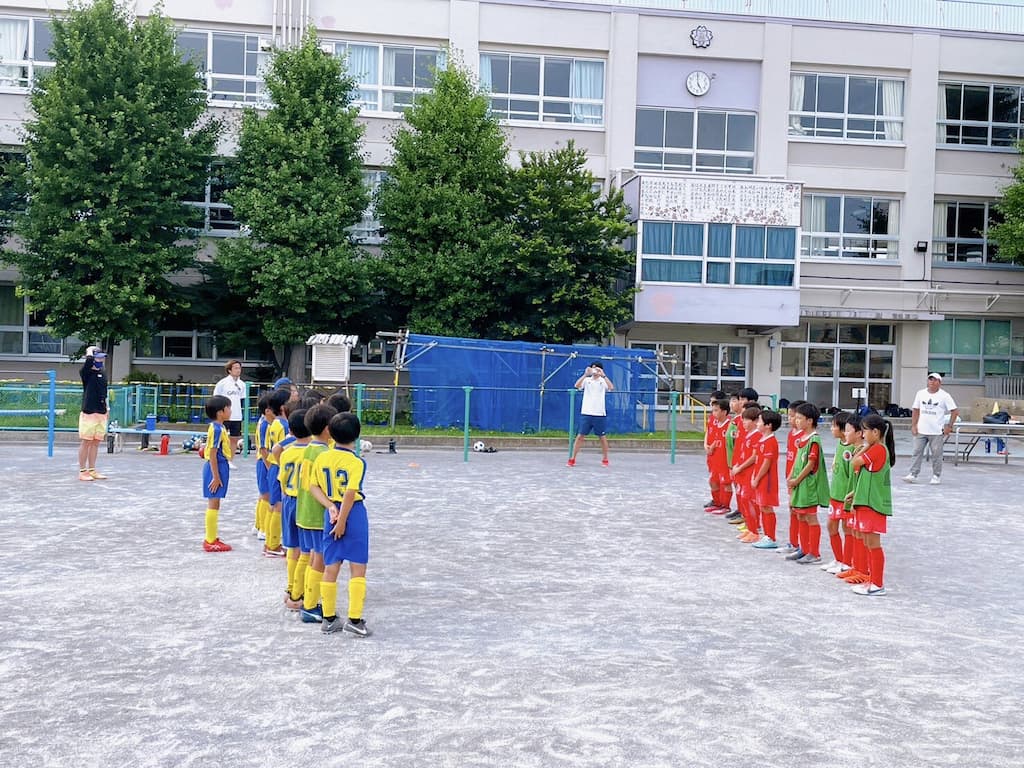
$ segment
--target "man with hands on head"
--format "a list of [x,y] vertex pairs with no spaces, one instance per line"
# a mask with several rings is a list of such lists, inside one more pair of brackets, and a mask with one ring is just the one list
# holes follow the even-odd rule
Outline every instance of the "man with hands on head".
[[605,393],[614,390],[614,386],[605,373],[601,362],[596,361],[589,366],[575,384],[575,388],[583,390],[580,425],[573,447],[572,455],[566,465],[575,467],[576,457],[587,435],[592,432],[599,437],[602,449],[602,466],[609,466],[606,424],[606,414]]
[[80,446],[78,455],[80,468],[79,481],[90,481],[106,479],[96,468],[99,445],[106,435],[108,414],[107,399],[107,380],[104,369],[106,354],[99,346],[89,346],[86,350],[85,359],[80,370],[83,392],[79,423]]

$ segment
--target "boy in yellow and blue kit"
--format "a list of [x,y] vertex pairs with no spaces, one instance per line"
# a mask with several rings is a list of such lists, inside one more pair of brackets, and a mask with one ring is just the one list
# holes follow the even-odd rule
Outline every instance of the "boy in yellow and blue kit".
[[225,422],[231,418],[231,401],[226,397],[217,395],[210,398],[205,405],[205,412],[210,421],[204,453],[203,476],[203,494],[207,501],[207,507],[205,515],[205,536],[203,548],[207,552],[222,552],[231,551],[231,547],[218,538],[218,518],[221,499],[225,498],[228,489],[232,452],[230,435]]
[[303,456],[310,441],[310,434],[303,423],[307,411],[300,409],[289,414],[289,436],[276,446],[280,449],[279,460],[279,476],[282,492],[282,545],[287,551],[287,584],[285,602],[290,610],[299,610],[302,601],[292,597],[296,583],[303,583],[306,567],[309,561],[308,552],[304,562],[301,558],[299,533],[296,520],[297,500]]
[[305,449],[300,466],[300,475],[296,509],[296,522],[300,541],[299,569],[305,560],[304,579],[297,573],[293,583],[291,599],[297,603],[301,598],[301,620],[305,623],[320,623],[323,617],[320,605],[320,591],[324,569],[323,552],[323,525],[324,507],[310,494],[310,481],[315,460],[321,453],[329,450],[328,443],[330,439],[329,424],[336,412],[334,408],[322,403],[311,407],[306,411],[304,424],[311,437],[311,441]]
[[264,462],[267,468],[269,514],[267,518],[266,543],[263,553],[265,557],[284,557],[286,553],[281,544],[281,486],[278,478],[279,470],[278,456],[274,452],[275,446],[287,437],[287,420],[281,413],[290,396],[290,392],[285,390],[277,390],[270,395],[268,401],[269,424],[266,433],[264,448],[266,455]]
[[[370,633],[362,614],[366,591],[366,570],[369,548],[369,529],[362,484],[365,473],[365,461],[354,453],[361,429],[359,419],[352,413],[340,413],[331,418],[329,430],[336,447],[320,454],[313,463],[310,493],[324,508],[324,573],[321,588],[323,623],[320,629],[325,633],[344,632],[357,637],[367,637]],[[348,620],[337,616],[337,580],[341,566],[346,560],[350,565]]]

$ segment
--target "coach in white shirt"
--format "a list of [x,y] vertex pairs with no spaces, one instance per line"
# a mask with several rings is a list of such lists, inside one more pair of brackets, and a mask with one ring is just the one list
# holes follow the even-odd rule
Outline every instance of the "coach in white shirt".
[[606,392],[613,391],[615,386],[605,374],[602,363],[598,361],[588,366],[585,372],[575,383],[575,388],[583,390],[580,425],[573,447],[571,458],[567,462],[568,466],[575,466],[576,458],[586,436],[591,432],[599,437],[602,450],[602,466],[609,466],[606,421],[606,407],[605,398]]
[[942,376],[932,371],[928,376],[926,388],[917,392],[913,405],[911,430],[914,437],[914,449],[913,462],[909,472],[903,479],[910,483],[915,482],[920,471],[926,447],[930,447],[933,475],[930,482],[934,485],[940,484],[943,456],[943,446],[946,436],[950,433],[959,414],[959,410],[951,396],[941,388]]
[[226,422],[231,437],[240,437],[242,420],[245,415],[242,408],[242,399],[245,393],[246,385],[240,378],[242,370],[241,362],[230,359],[224,367],[228,375],[216,383],[213,394],[227,397],[231,403],[231,420]]

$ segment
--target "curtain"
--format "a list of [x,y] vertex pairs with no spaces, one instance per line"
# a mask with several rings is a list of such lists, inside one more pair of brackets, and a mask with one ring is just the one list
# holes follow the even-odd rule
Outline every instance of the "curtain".
[[736,285],[784,286],[793,286],[794,269],[791,265],[775,264],[765,264],[737,263],[736,268]]
[[604,102],[604,62],[574,60],[570,85],[570,96],[572,100],[573,123],[592,124],[601,124],[603,120],[603,104],[587,104],[577,103],[578,98]]
[[703,257],[703,242],[704,226],[700,224],[690,224],[678,223],[674,225],[675,231],[675,241],[673,252],[676,255]]
[[347,53],[347,70],[359,84],[378,84],[378,73],[377,58],[379,50],[377,46],[349,45]]
[[27,20],[9,19],[0,19],[0,86],[11,87],[24,87],[28,85],[22,78],[23,68],[20,63],[27,58],[27,50],[29,31]]
[[652,222],[642,222],[642,254],[671,255],[672,251],[672,225],[668,223]]
[[[791,78],[790,111],[795,112],[803,111],[806,82],[806,75],[794,74]],[[792,135],[804,135],[805,131],[802,125],[800,116],[790,114],[789,133]]]
[[726,259],[731,258],[732,234],[732,225],[724,224],[709,224],[709,233],[708,258],[722,258]]
[[479,85],[480,89],[488,93],[493,92],[491,61],[491,56],[488,54],[481,54],[480,59],[480,68]]
[[641,279],[647,281],[683,283],[701,283],[702,262],[643,258],[642,263]]
[[939,238],[954,237],[953,233],[947,234],[947,203],[943,202],[936,202],[934,206],[933,215],[933,237],[937,240],[932,244],[933,252],[933,258],[940,258],[947,261],[947,254],[954,248],[951,244],[944,242],[937,242]]
[[388,85],[395,85],[396,81],[396,71],[397,59],[400,49],[387,47],[384,47],[383,68],[383,84]]
[[764,259],[765,228],[753,226],[736,226],[736,259]]
[[[904,114],[904,82],[897,80],[881,80],[882,103],[884,116],[902,118]],[[885,138],[891,141],[901,141],[903,137],[903,121],[886,120],[884,124]]]
[[767,258],[777,260],[791,260],[795,259],[796,235],[796,228],[780,227],[768,227],[767,232]]

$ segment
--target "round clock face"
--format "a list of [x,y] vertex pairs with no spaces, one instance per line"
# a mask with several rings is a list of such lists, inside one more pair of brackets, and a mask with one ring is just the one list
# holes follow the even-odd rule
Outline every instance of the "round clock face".
[[695,96],[701,96],[706,94],[710,90],[711,78],[707,73],[698,70],[690,73],[686,80],[686,86],[688,91]]

